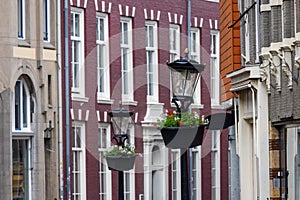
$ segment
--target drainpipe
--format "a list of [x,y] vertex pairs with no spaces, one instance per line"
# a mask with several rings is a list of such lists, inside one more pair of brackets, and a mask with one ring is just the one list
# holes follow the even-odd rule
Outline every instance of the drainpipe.
[[65,61],[65,105],[65,115],[66,125],[65,123],[66,131],[66,179],[67,183],[66,188],[66,200],[71,199],[70,180],[70,129],[70,118],[69,114],[70,110],[69,99],[70,101],[69,94],[69,44],[68,37],[69,33],[68,28],[68,0],[64,0],[64,35]]
[[[190,58],[191,44],[191,25],[190,27],[191,19],[191,0],[187,0],[187,31],[188,49],[188,53],[187,57]],[[193,198],[193,180],[192,171],[193,163],[192,150],[193,149],[189,148],[189,162],[190,186],[190,195],[189,195],[192,200]]]
[[62,67],[62,62],[61,57],[62,59],[61,50],[61,1],[57,0],[57,53],[58,73],[58,104],[59,122],[58,135],[59,157],[59,192],[60,200],[63,200],[63,140],[62,121],[62,70],[61,65]]

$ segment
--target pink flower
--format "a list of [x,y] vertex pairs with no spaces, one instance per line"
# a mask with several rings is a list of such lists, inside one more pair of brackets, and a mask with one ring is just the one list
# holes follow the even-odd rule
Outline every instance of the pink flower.
[[173,113],[173,110],[171,109],[168,110],[168,114],[170,117]]

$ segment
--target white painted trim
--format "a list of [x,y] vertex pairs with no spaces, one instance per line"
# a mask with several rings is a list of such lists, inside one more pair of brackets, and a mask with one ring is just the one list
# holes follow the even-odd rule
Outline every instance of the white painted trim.
[[80,109],[78,109],[78,120],[81,121],[82,119],[82,110]]
[[154,10],[151,9],[151,20],[155,19],[154,18]]
[[174,23],[177,24],[177,14],[175,12],[174,17]]
[[162,12],[158,11],[157,14],[157,21],[161,20],[160,19],[160,13]]
[[129,6],[125,6],[125,15],[128,16],[129,16]]
[[183,15],[180,15],[180,19],[179,24],[182,25],[183,21]]
[[101,120],[100,115],[100,111],[98,109],[96,112],[97,117],[97,121],[100,122]]
[[203,18],[200,18],[200,25],[199,25],[201,29],[203,26]]
[[73,6],[74,4],[73,5],[73,0],[70,0],[70,5]]
[[85,0],[84,4],[84,8],[88,7],[87,6],[87,1],[89,0]]
[[94,0],[95,8],[97,12],[98,10],[98,0]]
[[106,12],[111,13],[112,3],[110,2],[108,7],[108,11]]
[[147,9],[144,9],[144,18],[147,19],[148,19],[147,16]]
[[101,2],[102,6],[102,12],[105,12],[105,2],[103,1]]
[[218,20],[215,20],[215,29],[218,29]]
[[75,119],[74,116],[74,111],[72,107],[70,110],[71,119],[74,120]]
[[212,19],[209,19],[210,30],[211,29],[213,29],[212,23]]
[[136,17],[135,16],[136,7],[133,7],[132,10],[132,17]]
[[267,11],[271,11],[271,7],[270,4],[261,4],[260,7],[260,11],[263,12]]
[[118,5],[119,9],[119,14],[122,15],[122,5],[120,4]]
[[169,23],[172,23],[172,19],[171,14],[169,11],[168,14]]
[[86,111],[85,121],[88,121],[89,119],[89,112],[91,111],[87,110]]

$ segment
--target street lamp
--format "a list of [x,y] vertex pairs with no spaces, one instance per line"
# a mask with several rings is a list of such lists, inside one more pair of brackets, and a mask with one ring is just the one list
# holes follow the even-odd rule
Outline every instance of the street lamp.
[[[193,96],[201,73],[204,69],[205,65],[204,65],[192,60],[189,60],[186,55],[186,58],[177,60],[171,63],[166,63],[171,71],[171,78],[172,102],[176,105],[177,111],[179,113],[179,117],[181,117],[181,113],[187,111],[189,107],[193,102]],[[189,200],[188,175],[188,168],[187,149],[181,149],[181,200]],[[187,56],[188,50],[186,49],[185,53]]]
[[171,86],[172,94],[173,96],[172,101],[176,106],[179,111],[183,112],[187,110],[191,103],[193,103],[193,95],[197,86],[198,81],[200,76],[200,74],[204,69],[205,65],[199,63],[195,61],[186,59],[177,60],[171,63],[167,63],[168,66],[171,71]]
[[[110,116],[113,126],[114,134],[113,138],[116,142],[119,147],[124,147],[125,143],[125,142],[128,138],[127,131],[131,116],[133,115],[133,112],[131,112],[123,108],[121,103],[119,103],[119,108],[115,109],[110,112],[108,112],[109,117]],[[123,200],[124,198],[124,175],[123,171],[119,170],[118,171],[118,176],[119,187],[118,192],[119,200]]]

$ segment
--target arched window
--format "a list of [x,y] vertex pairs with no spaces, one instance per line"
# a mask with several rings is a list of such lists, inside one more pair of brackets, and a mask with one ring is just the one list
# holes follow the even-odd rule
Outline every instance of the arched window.
[[31,131],[30,124],[32,121],[31,113],[33,112],[33,98],[32,98],[30,93],[29,88],[25,80],[26,79],[20,78],[16,83],[14,90],[14,113],[13,130],[16,131]]
[[30,82],[25,75],[17,80],[14,89],[13,103],[12,110],[13,117],[12,126],[12,158],[13,166],[12,181],[12,185],[13,199],[24,199],[31,200],[32,194],[32,187],[31,183],[32,177],[32,171],[33,167],[32,162],[32,136],[34,136],[30,126],[32,122],[32,114],[34,111],[34,99],[31,92],[30,87]]

